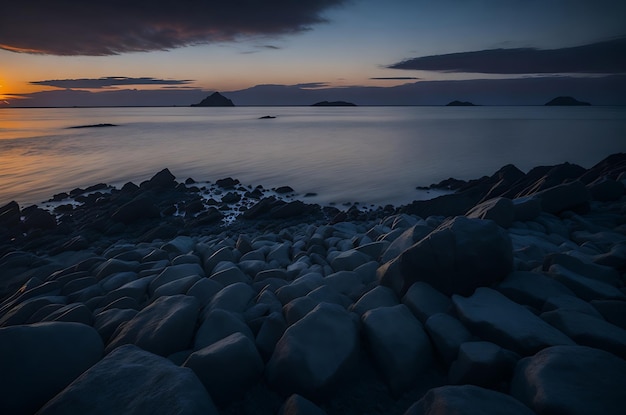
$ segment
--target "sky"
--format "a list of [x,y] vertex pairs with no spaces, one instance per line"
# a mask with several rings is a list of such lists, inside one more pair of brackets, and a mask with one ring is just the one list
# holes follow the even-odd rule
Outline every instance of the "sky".
[[189,105],[218,90],[239,105],[306,105],[319,100],[351,100],[360,105],[441,105],[454,98],[486,105],[539,105],[557,95],[573,95],[578,99],[600,105],[626,105],[626,2],[622,0],[253,0],[93,0],[23,0],[4,3],[0,15],[0,106]]

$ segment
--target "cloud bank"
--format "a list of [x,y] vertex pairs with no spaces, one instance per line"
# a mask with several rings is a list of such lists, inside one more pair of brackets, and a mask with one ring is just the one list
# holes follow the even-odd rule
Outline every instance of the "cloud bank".
[[117,86],[140,85],[163,85],[171,87],[174,86],[183,86],[194,81],[191,80],[169,80],[146,77],[135,78],[129,77],[105,77],[96,79],[90,78],[70,79],[33,81],[29,84],[47,86],[68,89],[99,89]]
[[307,30],[314,25],[325,21],[324,12],[330,8],[343,4],[347,0],[233,0],[187,0],[178,2],[165,0],[98,0],[81,2],[74,0],[21,0],[5,2],[0,13],[0,48],[17,52],[59,55],[81,55],[102,56],[130,52],[163,50],[196,44],[232,41],[243,37],[287,34]]
[[555,49],[516,48],[512,49],[495,49],[418,57],[393,64],[387,67],[394,69],[421,70],[445,72],[497,74],[529,74],[562,73],[610,74],[619,73],[626,73],[626,37],[581,46]]

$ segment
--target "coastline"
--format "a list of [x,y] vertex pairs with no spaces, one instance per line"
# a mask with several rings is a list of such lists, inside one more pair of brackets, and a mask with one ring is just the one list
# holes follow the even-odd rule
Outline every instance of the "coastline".
[[[105,375],[139,397],[147,388],[114,373],[127,362],[142,362],[185,377],[191,386],[170,405],[222,413],[276,413],[315,408],[329,413],[427,413],[428,399],[420,401],[425,392],[451,406],[460,395],[464,404],[484,407],[499,402],[512,413],[540,413],[543,406],[615,413],[626,405],[618,386],[626,380],[626,312],[626,212],[625,208],[626,154],[616,154],[587,169],[572,164],[538,167],[525,173],[508,164],[490,176],[456,185],[455,193],[396,207],[323,206],[308,203],[289,188],[253,188],[228,177],[211,184],[181,183],[166,169],[139,185],[128,183],[118,190],[103,183],[52,197],[49,210],[10,203],[0,208],[0,343],[10,345],[1,357],[3,372],[15,379],[16,391],[3,409],[47,413],[104,404],[116,409],[115,398],[93,388]],[[73,369],[70,377],[35,386],[37,399],[26,400],[27,382],[38,374],[20,363],[21,358],[36,361],[45,373],[57,363]],[[69,338],[84,339],[90,346],[70,357],[60,350]],[[574,362],[561,374],[556,368],[568,354],[579,356],[579,362],[595,361],[593,368]],[[559,394],[556,384],[567,389],[583,383],[588,394]],[[613,385],[601,390],[593,379],[611,378]],[[40,344],[42,333],[58,341],[62,346]],[[218,361],[233,362],[215,375]],[[547,391],[541,398],[528,392],[539,387]],[[546,376],[529,376],[528,367]],[[77,394],[85,395],[79,406],[75,401]],[[116,403],[128,405],[124,394]]]

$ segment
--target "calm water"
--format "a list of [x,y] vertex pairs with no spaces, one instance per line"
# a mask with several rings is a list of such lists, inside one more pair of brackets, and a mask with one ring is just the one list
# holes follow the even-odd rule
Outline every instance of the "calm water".
[[[69,109],[0,109],[0,205],[14,199],[22,205],[41,202],[56,193],[103,182],[119,186],[128,181],[138,183],[167,166],[180,182],[190,176],[199,181],[211,181],[228,176],[240,179],[243,183],[268,187],[290,185],[300,193],[316,192],[318,202],[404,203],[432,196],[414,190],[417,185],[427,185],[449,177],[468,179],[490,174],[509,162],[526,171],[535,166],[569,161],[589,168],[609,154],[626,151],[626,107],[367,107],[345,108],[287,107],[239,107],[235,108],[91,108]],[[119,127],[75,129],[66,127],[113,122]],[[276,119],[258,120],[263,115],[275,115]]]

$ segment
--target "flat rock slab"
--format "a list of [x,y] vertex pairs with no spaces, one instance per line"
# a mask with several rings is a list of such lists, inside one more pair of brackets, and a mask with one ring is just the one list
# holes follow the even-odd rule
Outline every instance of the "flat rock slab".
[[41,409],[39,415],[92,414],[127,414],[131,415],[152,414],[192,414],[217,415],[218,412],[201,382],[190,369],[178,367],[168,360],[129,344],[116,349],[101,361],[83,374]]
[[0,329],[0,371],[3,381],[0,390],[0,414],[32,414],[62,390],[87,369],[99,361],[102,356],[104,347],[98,332],[91,327],[80,323],[56,322],[49,322],[23,326],[14,326]]
[[557,345],[573,345],[574,343],[570,338],[529,311],[524,307],[510,300],[495,290],[483,287],[476,290],[474,294],[467,298],[455,295],[452,299],[460,318],[472,332],[485,340],[490,341],[525,356],[531,355],[544,348]]
[[597,414],[610,415],[622,415],[626,406],[626,395],[623,388],[626,383],[626,361],[608,352],[583,346],[556,346],[542,350],[534,356],[523,359],[517,364],[511,385],[511,395],[527,405],[538,415],[558,414],[579,415]]
[[189,348],[194,331],[199,311],[199,304],[195,297],[180,295],[160,297],[141,311],[132,319],[126,323],[120,331],[115,334],[106,349],[107,353],[124,344],[134,344],[145,350],[165,357],[171,354]]
[[453,415],[457,414],[470,415],[536,415],[526,406],[510,396],[502,393],[472,385],[462,386],[445,386],[429,390],[424,397],[409,408],[404,415]]
[[332,385],[340,378],[349,372],[356,360],[359,347],[359,340],[356,322],[347,311],[340,306],[322,303],[300,320],[288,328],[277,344],[273,354],[266,368],[266,374],[269,381],[276,389],[289,393],[298,393],[306,397],[329,393]]

